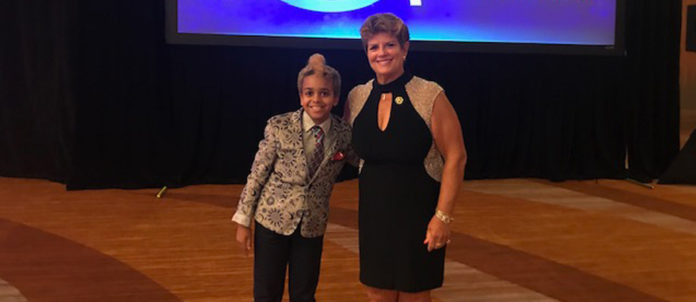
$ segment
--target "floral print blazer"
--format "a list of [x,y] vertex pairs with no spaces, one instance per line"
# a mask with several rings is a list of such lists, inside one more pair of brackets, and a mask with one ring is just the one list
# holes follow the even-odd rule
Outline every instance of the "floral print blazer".
[[324,142],[325,149],[324,158],[314,175],[309,175],[303,140],[302,116],[303,110],[299,110],[275,116],[268,120],[264,133],[264,138],[260,143],[246,184],[242,192],[233,221],[246,226],[251,225],[251,216],[263,226],[279,234],[291,235],[302,222],[301,235],[307,238],[322,236],[326,229],[329,207],[328,203],[333,185],[339,173],[346,162],[356,165],[358,160],[350,146],[351,136],[350,126],[338,117],[331,115],[332,123]]

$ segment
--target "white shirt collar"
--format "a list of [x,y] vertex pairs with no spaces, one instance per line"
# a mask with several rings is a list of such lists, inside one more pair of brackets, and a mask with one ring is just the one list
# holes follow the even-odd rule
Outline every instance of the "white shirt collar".
[[[303,130],[306,132],[310,130],[315,124],[313,120],[311,118],[306,111],[303,110],[302,121],[303,126]],[[317,126],[321,127],[324,132],[324,133],[328,133],[329,128],[330,130],[332,119],[330,115],[325,121]]]

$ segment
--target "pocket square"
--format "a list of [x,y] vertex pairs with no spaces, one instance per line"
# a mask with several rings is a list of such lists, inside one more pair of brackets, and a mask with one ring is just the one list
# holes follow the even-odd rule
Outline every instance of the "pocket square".
[[333,161],[339,161],[344,159],[345,155],[340,151],[339,151],[335,153],[332,158]]

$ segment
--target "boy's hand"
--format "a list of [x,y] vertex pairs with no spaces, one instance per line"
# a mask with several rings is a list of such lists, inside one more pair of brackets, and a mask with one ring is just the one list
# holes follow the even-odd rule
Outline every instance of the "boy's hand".
[[249,257],[249,252],[251,251],[252,247],[252,242],[251,238],[252,232],[250,228],[239,224],[237,226],[236,239],[245,256]]

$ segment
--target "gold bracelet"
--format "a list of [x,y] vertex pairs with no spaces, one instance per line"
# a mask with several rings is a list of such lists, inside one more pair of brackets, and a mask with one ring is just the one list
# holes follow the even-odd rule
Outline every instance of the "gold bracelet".
[[454,218],[449,215],[438,209],[435,213],[435,217],[436,217],[444,223],[446,224],[450,224],[453,220],[454,222]]

